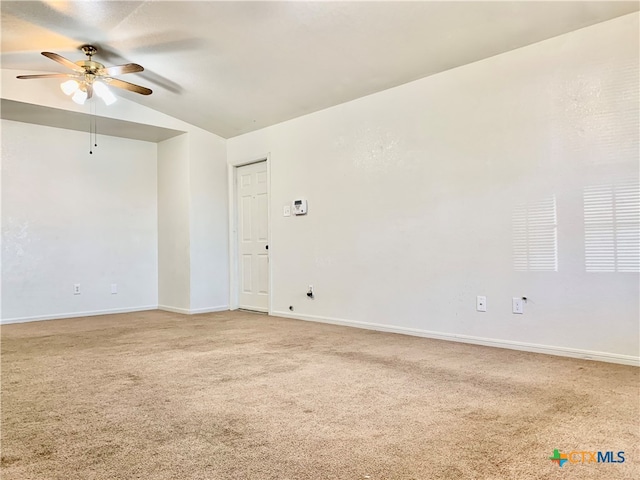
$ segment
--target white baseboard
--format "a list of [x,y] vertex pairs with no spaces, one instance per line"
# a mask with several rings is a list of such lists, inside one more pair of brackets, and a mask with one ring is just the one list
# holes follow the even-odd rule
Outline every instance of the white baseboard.
[[194,309],[190,309],[163,305],[158,305],[157,309],[174,313],[186,314],[186,315],[206,313],[228,311],[230,306],[226,305]]
[[185,308],[175,307],[163,305],[158,305],[157,309],[174,313],[186,314],[186,315],[190,314],[190,310]]
[[635,366],[640,366],[640,357],[602,352],[544,345],[463,335],[437,332],[389,325],[340,319],[310,315],[301,315],[278,311],[273,311],[271,315],[300,320],[339,325],[415,336],[487,346],[537,353],[614,363]]
[[212,313],[215,312],[229,311],[229,306],[227,305],[221,305],[223,306],[208,307],[204,308],[192,309],[190,310],[190,314]]
[[136,312],[154,310],[163,310],[175,313],[188,314],[186,315],[216,312],[228,311],[229,307],[225,305],[195,309],[186,309],[161,305],[148,305],[146,306],[99,310],[57,314],[1,319],[0,324],[24,323],[29,322],[81,317]]
[[31,322],[69,318],[114,314],[135,312],[152,310],[156,310],[159,306],[155,305],[147,305],[149,306],[144,306],[124,308],[99,310],[80,312],[67,313],[37,316],[10,318],[0,320],[0,324],[7,324]]

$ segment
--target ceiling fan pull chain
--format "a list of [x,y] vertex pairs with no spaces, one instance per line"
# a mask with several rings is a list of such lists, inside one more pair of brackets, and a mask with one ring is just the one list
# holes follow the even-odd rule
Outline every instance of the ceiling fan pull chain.
[[97,147],[97,124],[96,105],[96,101],[94,98],[94,146]]
[[89,124],[90,128],[89,134],[90,133],[89,137],[90,145],[90,154],[93,154],[92,147],[93,149],[93,119],[94,117],[92,113],[94,107],[94,103],[91,99],[89,104],[90,116],[90,120]]

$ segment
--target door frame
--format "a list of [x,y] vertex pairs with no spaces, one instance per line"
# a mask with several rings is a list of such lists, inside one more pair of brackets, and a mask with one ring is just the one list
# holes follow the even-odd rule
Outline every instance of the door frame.
[[239,291],[240,287],[239,264],[238,231],[238,217],[239,211],[237,199],[237,183],[238,169],[245,166],[259,163],[266,162],[267,174],[267,195],[268,213],[267,211],[269,253],[268,272],[269,291],[268,298],[268,314],[272,315],[272,257],[271,198],[271,185],[270,154],[258,158],[233,164],[228,170],[229,196],[229,281],[230,288],[229,291],[229,310],[237,310],[239,307]]

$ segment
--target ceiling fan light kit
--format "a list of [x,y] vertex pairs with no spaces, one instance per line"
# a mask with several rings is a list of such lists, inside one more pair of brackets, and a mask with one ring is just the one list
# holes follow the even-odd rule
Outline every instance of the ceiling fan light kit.
[[79,88],[79,84],[77,81],[73,80],[69,80],[65,82],[63,82],[60,86],[62,91],[67,95],[72,95]]
[[84,104],[86,100],[88,95],[86,90],[82,90],[81,88],[78,88],[72,96],[72,100],[76,103],[80,105]]
[[93,85],[93,89],[97,96],[103,100],[106,105],[110,105],[115,102],[117,98],[109,89],[105,84],[100,81],[95,81]]

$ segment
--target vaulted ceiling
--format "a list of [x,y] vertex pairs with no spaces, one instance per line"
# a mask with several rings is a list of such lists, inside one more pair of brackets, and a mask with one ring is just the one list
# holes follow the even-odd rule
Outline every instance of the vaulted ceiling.
[[[84,59],[79,47],[87,42],[100,48],[96,60],[108,65],[136,62],[147,69],[139,74],[129,74],[122,78],[154,89],[153,95],[146,97],[118,90],[117,94],[227,138],[312,112],[638,10],[639,2],[553,2],[541,1],[519,2],[442,2],[359,2],[264,1],[254,2],[174,1],[1,1],[2,68],[37,72],[64,72],[64,67],[38,54],[42,51],[56,52],[74,61]],[[28,88],[58,89],[59,79],[29,80]]]

